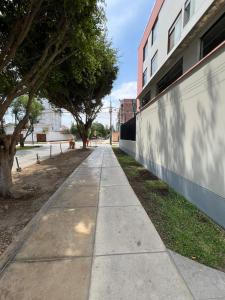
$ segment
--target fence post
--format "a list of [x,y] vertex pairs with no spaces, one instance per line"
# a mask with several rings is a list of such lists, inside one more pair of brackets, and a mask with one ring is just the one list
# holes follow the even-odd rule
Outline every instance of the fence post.
[[35,163],[40,164],[40,161],[38,153],[36,154],[37,160],[37,162]]
[[50,145],[50,158],[52,158],[52,145]]
[[18,157],[16,157],[17,169],[16,168],[17,172],[21,172],[22,170],[20,166],[19,165]]

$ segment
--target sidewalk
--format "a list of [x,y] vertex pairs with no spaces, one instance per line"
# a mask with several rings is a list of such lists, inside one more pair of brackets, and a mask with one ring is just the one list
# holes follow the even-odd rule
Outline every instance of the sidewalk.
[[53,196],[29,225],[19,239],[5,256],[11,260],[2,270],[0,274],[0,299],[10,299],[73,300],[133,300],[170,299],[175,300],[194,299],[190,291],[174,263],[171,255],[166,249],[155,229],[130,186],[110,147],[99,147],[82,163]]

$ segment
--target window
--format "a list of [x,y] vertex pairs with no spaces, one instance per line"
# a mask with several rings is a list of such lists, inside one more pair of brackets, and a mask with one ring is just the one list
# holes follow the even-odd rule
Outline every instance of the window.
[[178,42],[181,36],[181,11],[173,24],[169,30],[168,35],[168,54],[171,51]]
[[141,99],[141,106],[143,106],[147,104],[151,99],[151,91],[148,91],[146,95],[142,97],[144,98]]
[[148,39],[143,49],[143,61],[145,61],[147,57],[148,53]]
[[158,66],[157,59],[158,61],[158,51],[157,51],[151,60],[151,76],[153,76],[157,70]]
[[157,31],[158,25],[157,27],[158,22],[158,18],[155,22],[155,23],[152,29],[152,37],[151,44],[153,45],[156,39],[157,35]]
[[158,94],[162,92],[164,90],[181,76],[182,76],[183,72],[183,58],[179,60],[167,73],[158,83],[157,86],[157,92]]
[[147,68],[146,68],[143,74],[143,86],[145,86],[147,82]]
[[223,14],[221,18],[208,30],[202,38],[201,41],[201,58],[202,58],[208,54],[214,49],[221,43],[224,41],[225,41],[225,14]]
[[189,22],[191,14],[191,2],[192,1],[188,0],[185,2],[184,9],[184,24],[183,24],[184,26]]

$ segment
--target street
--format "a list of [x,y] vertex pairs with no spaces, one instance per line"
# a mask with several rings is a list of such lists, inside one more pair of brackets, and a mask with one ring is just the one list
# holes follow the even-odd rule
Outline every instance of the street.
[[[27,167],[37,162],[37,153],[39,156],[40,161],[41,161],[50,157],[50,145],[52,148],[52,157],[61,153],[60,144],[60,142],[56,143],[40,144],[36,144],[41,147],[39,147],[27,150],[18,150],[15,155],[13,167],[13,171],[16,171],[17,167],[16,161],[16,157],[17,157],[19,162],[19,166],[23,169],[25,167]],[[61,142],[62,151],[64,152],[68,151],[68,142]],[[76,142],[76,148],[80,149],[81,143],[81,142]]]

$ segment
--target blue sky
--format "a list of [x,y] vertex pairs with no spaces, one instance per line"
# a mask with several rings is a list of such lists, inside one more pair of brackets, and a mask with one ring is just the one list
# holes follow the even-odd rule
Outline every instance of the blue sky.
[[[108,34],[113,43],[113,46],[118,50],[119,62],[119,72],[117,80],[115,81],[111,96],[107,97],[104,102],[106,107],[109,106],[109,99],[111,98],[114,107],[119,107],[119,99],[128,98],[136,98],[137,90],[137,50],[143,33],[151,12],[154,0],[133,0],[135,1],[127,0],[106,0],[106,10]],[[105,108],[98,118],[98,121],[107,124],[109,118]],[[116,112],[114,115],[114,124],[116,121]]]

